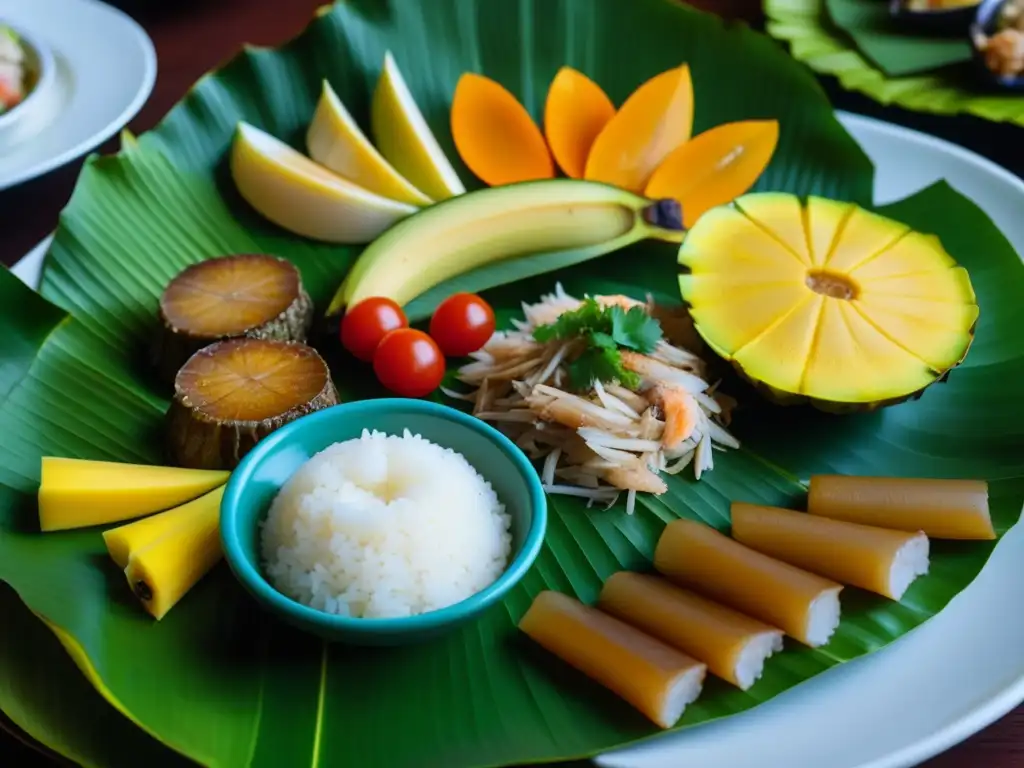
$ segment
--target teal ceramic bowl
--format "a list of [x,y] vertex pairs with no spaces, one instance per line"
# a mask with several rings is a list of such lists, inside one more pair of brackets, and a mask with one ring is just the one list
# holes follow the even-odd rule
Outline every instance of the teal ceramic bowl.
[[[398,398],[366,400],[338,405],[301,418],[281,428],[257,443],[233,472],[225,490],[221,510],[221,536],[225,559],[242,586],[269,612],[292,625],[326,639],[357,645],[396,645],[424,641],[475,618],[501,600],[529,569],[542,547],[547,521],[546,498],[537,472],[523,452],[496,429],[461,411],[428,401]],[[365,428],[400,435],[404,429],[462,454],[492,486],[511,517],[513,542],[509,564],[503,574],[487,588],[450,607],[410,617],[365,619],[333,615],[306,606],[277,591],[264,577],[260,547],[260,524],[281,487],[304,462],[333,443],[359,437]]]

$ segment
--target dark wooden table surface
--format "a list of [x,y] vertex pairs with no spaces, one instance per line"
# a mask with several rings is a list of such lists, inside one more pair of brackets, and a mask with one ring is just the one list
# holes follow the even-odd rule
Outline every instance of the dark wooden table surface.
[[[144,108],[128,127],[137,134],[153,127],[201,75],[233,56],[244,42],[276,46],[300,32],[322,0],[127,0],[129,10],[153,38],[158,57],[158,75],[155,89]],[[81,162],[77,161],[45,177],[0,194],[0,262],[11,265],[53,230],[74,186]],[[1020,128],[986,123],[973,118],[947,118],[918,115],[881,107],[875,103],[842,91],[834,83],[824,82],[837,107],[885,119],[947,138],[993,159],[1018,174],[1024,174],[1024,153],[1019,153]],[[952,750],[924,764],[921,768],[1024,768],[1024,706]],[[757,27],[761,22],[758,0],[698,0],[693,4],[731,18],[740,18]],[[23,757],[14,747],[0,741],[0,764],[10,764],[4,758]],[[117,151],[116,138],[99,149],[103,152]],[[28,757],[13,762],[28,765]],[[950,670],[936,670],[936,674],[950,674]]]

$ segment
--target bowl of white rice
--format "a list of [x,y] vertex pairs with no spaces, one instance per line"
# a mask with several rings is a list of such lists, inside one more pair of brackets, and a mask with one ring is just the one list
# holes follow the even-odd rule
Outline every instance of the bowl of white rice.
[[546,500],[538,474],[524,453],[499,431],[469,414],[426,400],[396,398],[367,400],[335,406],[296,420],[261,440],[233,472],[222,501],[221,535],[225,558],[236,577],[262,606],[287,622],[327,639],[362,645],[392,645],[427,639],[475,618],[506,596],[530,569],[542,546],[547,520]]

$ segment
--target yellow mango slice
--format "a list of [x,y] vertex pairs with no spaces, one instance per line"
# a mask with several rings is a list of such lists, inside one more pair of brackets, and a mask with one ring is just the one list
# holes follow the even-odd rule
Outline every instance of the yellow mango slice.
[[687,706],[699,697],[706,674],[706,666],[676,649],[611,616],[558,592],[541,591],[519,623],[519,629],[540,645],[626,701],[661,728],[671,728],[679,719]]
[[789,392],[800,392],[806,362],[815,341],[815,330],[826,299],[822,296],[810,293],[798,306],[763,333],[732,354],[732,360],[745,371],[757,371],[757,378],[770,386]]
[[[691,316],[700,327],[710,329],[704,339],[720,353],[734,359],[734,355],[765,335],[778,321],[780,317],[786,317],[799,307],[806,307],[815,299],[803,285],[790,283],[775,290],[733,291],[728,299],[711,302],[700,299],[691,301]],[[763,345],[758,349],[752,350],[747,356],[751,362],[766,349]],[[696,293],[683,288],[683,296],[701,296],[698,284]],[[744,306],[743,317],[737,316],[736,305]],[[777,373],[770,378],[779,379]]]
[[813,648],[826,644],[838,625],[840,617],[839,595],[842,585],[760,553],[733,540],[707,525],[681,518],[668,524],[658,540],[654,557],[655,568],[674,582],[786,632],[790,636]]
[[45,532],[114,523],[165,510],[195,498],[225,483],[230,475],[225,471],[212,471],[55,457],[42,457],[41,482],[38,494],[40,528]]
[[864,525],[872,525],[903,531],[922,531],[931,538],[962,540],[991,540],[996,538],[990,515],[987,482],[981,480],[865,477],[855,477],[839,475],[815,475],[809,480],[808,513]]
[[912,232],[901,238],[890,247],[877,253],[851,270],[848,275],[860,285],[866,286],[877,280],[926,272],[941,271],[957,266],[955,261],[947,254],[937,237],[916,232]]
[[947,302],[952,303],[975,302],[975,295],[967,271],[961,267],[954,267],[945,270],[890,277],[875,278],[867,282],[859,282],[861,296],[872,296],[927,300],[931,302]]
[[731,201],[749,190],[761,175],[769,163],[778,142],[778,122],[773,120],[734,122],[718,126],[698,135],[675,150],[658,166],[647,185],[645,195],[653,199],[670,198],[678,200],[682,206],[685,227],[692,227],[699,217],[712,208]]
[[732,535],[735,540],[762,553],[817,574],[851,586],[856,586],[898,601],[917,577],[926,574],[929,568],[929,541],[925,533],[899,531],[835,520],[779,508],[733,502],[731,509]]
[[549,89],[545,105],[544,124],[546,141],[555,160],[567,177],[580,179],[584,177],[587,159],[596,138],[615,114],[615,107],[603,90],[587,76],[572,67],[563,66],[556,75]]
[[[162,514],[162,529],[152,526],[138,533],[110,537],[114,547],[111,551],[111,556],[124,557],[125,551],[120,547],[127,546],[128,558],[124,573],[132,590],[142,603],[144,608],[157,620],[161,619],[222,558],[219,530],[220,506],[223,492],[221,488],[177,509]],[[142,545],[139,549],[132,549],[134,544]],[[148,536],[154,537],[146,544]]]
[[[765,230],[739,211],[729,206],[723,206],[708,212],[701,220],[701,226],[688,231],[678,254],[678,262],[696,274],[747,271],[756,268],[762,268],[776,274],[783,279],[801,280],[806,272],[806,267],[797,255]],[[728,270],[722,269],[728,263]],[[742,261],[742,267],[736,263]]]
[[825,264],[828,270],[836,272],[849,272],[892,246],[909,232],[909,227],[897,222],[890,222],[877,214],[854,207],[848,214],[840,236],[836,239]]
[[744,195],[736,199],[735,206],[755,223],[796,256],[801,263],[808,267],[813,266],[805,229],[805,214],[799,198],[791,194],[770,192]]
[[542,134],[526,110],[512,94],[499,83],[482,75],[467,72],[461,76],[456,88],[451,109],[451,126],[454,142],[463,161],[478,178],[492,186],[549,178],[555,175],[553,162]]
[[689,66],[683,65],[655,76],[636,89],[595,139],[586,163],[584,178],[611,184],[641,194],[655,170],[674,150],[691,138],[693,116],[693,92]]
[[417,206],[429,205],[432,201],[403,177],[380,154],[365,135],[328,82],[324,79],[320,99],[307,133],[306,144],[311,159],[352,182],[383,197]]
[[840,231],[854,210],[853,204],[811,196],[808,200],[805,210],[807,238],[810,248],[812,264],[816,266],[824,266],[828,261],[831,253],[839,238]]

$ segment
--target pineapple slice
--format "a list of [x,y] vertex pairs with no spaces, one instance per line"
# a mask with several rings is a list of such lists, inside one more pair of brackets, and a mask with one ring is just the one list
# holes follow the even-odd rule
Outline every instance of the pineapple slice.
[[750,194],[704,215],[689,232],[679,254],[679,262],[690,270],[680,277],[680,287],[699,333],[714,350],[780,401],[808,400],[824,410],[858,410],[893,404],[918,394],[964,360],[971,344],[979,310],[968,273],[953,260],[936,237],[914,232],[905,225],[847,203],[812,197],[804,204],[795,196],[778,193]]

